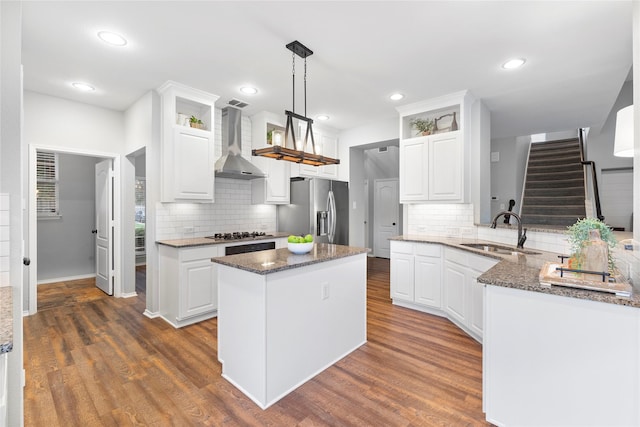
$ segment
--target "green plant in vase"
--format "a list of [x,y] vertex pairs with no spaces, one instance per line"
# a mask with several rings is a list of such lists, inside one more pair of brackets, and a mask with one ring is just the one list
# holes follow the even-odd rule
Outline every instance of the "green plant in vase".
[[572,257],[569,260],[569,268],[579,269],[583,268],[584,258],[584,249],[593,238],[592,230],[598,231],[600,239],[605,242],[608,248],[608,262],[610,272],[614,270],[615,264],[610,251],[617,245],[617,241],[611,229],[608,225],[596,218],[585,218],[580,220],[568,227],[567,238],[571,248]]
[[408,123],[412,126],[418,131],[416,136],[425,135],[430,135],[435,128],[435,120],[428,118],[414,118]]
[[191,127],[200,129],[204,128],[204,125],[202,121],[193,115],[189,119]]

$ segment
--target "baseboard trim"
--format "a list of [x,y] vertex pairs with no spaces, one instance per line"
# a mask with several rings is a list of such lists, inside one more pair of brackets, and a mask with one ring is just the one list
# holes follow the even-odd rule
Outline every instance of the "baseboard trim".
[[135,292],[131,292],[133,293],[127,293],[121,294],[120,298],[127,298],[136,297],[138,294]]
[[156,312],[151,312],[147,309],[145,309],[145,310],[143,313],[145,316],[152,319],[160,317],[160,313]]
[[95,278],[97,274],[93,273],[95,274],[89,274],[73,276],[69,276],[50,279],[47,279],[40,281],[37,282],[37,285],[54,283],[68,281],[78,280],[90,278]]

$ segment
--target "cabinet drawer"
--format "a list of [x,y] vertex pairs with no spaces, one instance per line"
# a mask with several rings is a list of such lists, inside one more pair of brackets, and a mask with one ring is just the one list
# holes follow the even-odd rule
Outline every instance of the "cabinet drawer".
[[498,260],[484,256],[478,255],[468,254],[468,266],[473,269],[479,272],[483,273],[498,263]]
[[390,241],[390,250],[391,252],[407,254],[413,254],[414,249],[414,245],[412,242],[396,241]]
[[432,257],[436,257],[441,258],[441,245],[437,244],[431,244],[415,243],[415,254],[425,256]]
[[452,262],[464,266],[468,266],[468,253],[464,251],[450,248],[446,247],[445,250],[445,257],[446,261]]
[[180,249],[180,259],[183,261],[189,261],[206,259],[219,256],[218,249],[219,245],[211,245],[207,246],[198,247],[190,248],[184,248]]

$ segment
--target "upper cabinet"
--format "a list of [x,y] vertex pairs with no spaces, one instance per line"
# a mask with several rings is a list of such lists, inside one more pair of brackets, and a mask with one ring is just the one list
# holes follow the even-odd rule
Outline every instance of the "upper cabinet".
[[[314,137],[316,154],[334,158],[338,158],[338,139],[336,134],[326,129],[314,127]],[[313,177],[317,177],[336,180],[338,179],[338,169],[341,165],[336,165],[314,166],[302,164],[293,164],[291,172],[292,176]],[[313,152],[310,140],[308,141],[304,151]],[[304,136],[304,131],[301,130],[300,134]],[[299,140],[300,146],[302,144]]]
[[475,111],[472,107],[475,101],[469,93],[465,91],[434,99],[403,106],[397,108],[400,114],[400,174],[399,187],[401,203],[443,202],[452,203],[468,203],[470,190],[470,173],[469,169],[470,159],[469,149],[474,139],[474,132],[480,132],[473,126],[480,121],[478,117],[474,117]]
[[162,98],[161,131],[161,202],[214,202],[214,180],[215,146],[214,139],[215,109],[214,105],[218,96],[171,81],[170,80],[157,89]]
[[[258,156],[253,156],[251,160],[257,167],[265,173],[268,177],[252,180],[252,204],[288,204],[290,199],[290,173],[291,162]],[[282,117],[269,112],[261,112],[251,117],[252,131],[252,149],[264,148],[274,144],[279,145],[284,145],[284,114]]]

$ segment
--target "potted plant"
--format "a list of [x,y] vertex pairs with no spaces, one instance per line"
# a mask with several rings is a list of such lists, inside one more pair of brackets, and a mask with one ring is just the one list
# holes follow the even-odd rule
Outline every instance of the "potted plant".
[[202,121],[193,115],[189,118],[190,126],[193,128],[204,129],[204,125]]
[[593,235],[592,230],[596,230],[599,234],[599,238],[606,244],[609,250],[607,255],[608,257],[609,271],[611,272],[615,269],[615,264],[611,254],[611,249],[615,248],[617,242],[610,227],[608,225],[596,218],[585,218],[580,220],[568,227],[568,241],[571,247],[571,257],[569,260],[569,268],[582,269],[585,261],[585,250],[593,240]]
[[418,131],[417,136],[424,135],[430,135],[433,131],[435,127],[435,120],[428,118],[417,118],[411,119],[410,124]]

